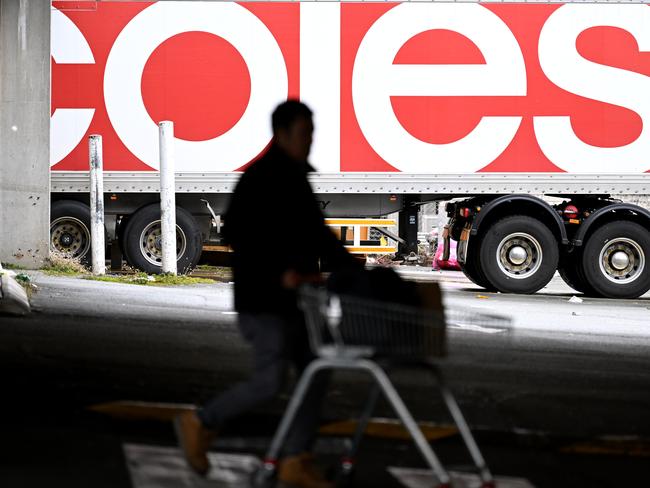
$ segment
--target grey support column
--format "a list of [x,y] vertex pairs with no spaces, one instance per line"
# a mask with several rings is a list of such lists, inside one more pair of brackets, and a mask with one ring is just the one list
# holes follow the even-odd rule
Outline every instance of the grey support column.
[[38,268],[49,253],[49,131],[50,119],[50,1],[0,0],[0,261]]

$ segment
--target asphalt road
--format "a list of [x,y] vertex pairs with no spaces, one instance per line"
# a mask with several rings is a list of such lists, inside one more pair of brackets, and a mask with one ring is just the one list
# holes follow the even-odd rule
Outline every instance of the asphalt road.
[[[650,297],[634,300],[582,299],[581,303],[570,302],[573,293],[556,278],[549,287],[532,296],[488,294],[454,273],[442,275],[446,307],[457,310],[498,313],[511,317],[513,325],[496,330],[468,325],[452,326],[449,336],[449,357],[440,364],[473,424],[489,429],[508,430],[519,429],[576,435],[650,435]],[[4,360],[42,371],[43,367],[78,382],[90,381],[83,394],[131,399],[149,398],[167,401],[197,401],[247,375],[248,355],[236,329],[232,305],[231,285],[224,283],[178,288],[156,288],[35,275],[38,292],[32,297],[33,315],[25,319],[4,319],[0,349]],[[428,378],[411,373],[396,377],[406,396],[421,404],[424,417],[437,417],[440,403],[433,389],[430,397],[425,394]],[[344,411],[358,400],[344,388],[357,380],[345,377],[333,393],[333,405]],[[419,279],[429,279],[436,274],[431,272],[414,275]],[[109,383],[110,389],[98,380],[97,373]]]
[[[611,454],[637,445],[637,456],[648,456],[646,440],[650,435],[650,296],[635,300],[573,299],[573,292],[556,278],[548,287],[531,297],[487,293],[471,284],[459,274],[408,270],[405,274],[415,279],[440,279],[447,307],[475,312],[490,311],[512,317],[509,327],[489,328],[462,323],[449,329],[449,356],[440,365],[470,423],[481,436],[521,436],[545,446],[549,439],[583,439]],[[32,297],[33,314],[23,318],[0,317],[0,364],[2,368],[4,427],[12,423],[11,416],[17,414],[16,425],[48,418],[48,425],[57,425],[56,416],[93,404],[121,400],[155,402],[200,403],[216,392],[246,376],[249,366],[247,348],[237,333],[232,306],[232,286],[226,283],[162,289],[32,274],[38,290]],[[449,422],[436,390],[424,374],[398,371],[394,376],[399,389],[419,420],[441,423]],[[325,410],[327,419],[355,417],[366,392],[366,379],[348,373],[336,376]],[[281,400],[262,413],[273,417],[280,413],[284,405]],[[620,486],[650,486],[650,474],[642,481]],[[378,415],[390,415],[386,405],[381,405]],[[582,486],[575,482],[548,486]]]

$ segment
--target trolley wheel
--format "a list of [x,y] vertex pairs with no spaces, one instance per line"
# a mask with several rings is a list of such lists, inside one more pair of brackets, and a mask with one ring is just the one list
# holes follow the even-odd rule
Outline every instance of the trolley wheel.
[[[123,246],[126,259],[129,264],[148,273],[160,273],[162,269],[162,262],[160,208],[158,204],[152,204],[144,207],[131,216],[124,230],[124,242]],[[192,215],[181,207],[176,207],[176,233],[177,267],[179,273],[186,273],[197,264],[200,258],[202,249],[202,236],[198,224]]]
[[594,294],[611,298],[636,298],[647,292],[650,288],[650,267],[647,261],[650,257],[650,236],[647,229],[636,223],[627,221],[611,222],[597,230],[591,235],[585,244],[582,259],[582,266],[586,280],[592,286]]
[[501,292],[518,293],[533,293],[544,287],[551,279],[557,267],[559,256],[558,244],[550,229],[542,222],[532,217],[521,215],[516,215],[501,219],[492,225],[483,236],[480,252],[480,259],[481,267],[487,279]]
[[356,465],[354,459],[347,458],[343,458],[340,462],[338,471],[336,473],[336,481],[335,485],[339,488],[349,487],[354,486],[354,482],[356,473]]
[[258,470],[253,473],[252,480],[252,485],[256,488],[273,488],[275,485],[276,472],[275,465],[271,466],[265,462]]

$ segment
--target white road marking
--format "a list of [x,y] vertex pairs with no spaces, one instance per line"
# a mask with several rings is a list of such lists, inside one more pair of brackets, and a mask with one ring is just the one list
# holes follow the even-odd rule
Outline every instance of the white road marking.
[[243,454],[234,454],[209,452],[208,456],[212,467],[206,478],[202,478],[191,471],[187,465],[179,448],[131,444],[125,444],[123,447],[132,483],[133,488],[191,488],[200,487],[223,488],[241,488],[250,486],[250,477],[261,465],[261,461],[255,456]]
[[509,331],[508,329],[504,328],[484,327],[479,325],[469,324],[456,323],[452,324],[449,324],[446,326],[450,329],[455,329],[467,331],[476,332],[487,334],[491,334],[508,333]]
[[[196,488],[200,487],[221,488],[247,488],[251,486],[252,475],[261,467],[261,461],[254,455],[209,452],[208,455],[212,468],[205,478],[195,475],[188,467],[179,448],[133,444],[125,444],[123,448],[131,478],[133,488]],[[395,467],[388,467],[387,469],[405,488],[428,488],[437,484],[437,479],[429,470]],[[477,475],[450,471],[452,483],[455,488],[480,488],[481,482]],[[496,485],[500,488],[535,488],[525,478],[495,477]]]
[[[437,478],[431,471],[423,469],[418,469],[394,467],[388,467],[388,471],[406,488],[429,488],[438,484]],[[481,481],[478,475],[450,471],[449,474],[452,480],[452,485],[456,488],[481,488]],[[532,484],[525,479],[521,478],[501,477],[495,477],[496,486],[500,488],[535,488]]]

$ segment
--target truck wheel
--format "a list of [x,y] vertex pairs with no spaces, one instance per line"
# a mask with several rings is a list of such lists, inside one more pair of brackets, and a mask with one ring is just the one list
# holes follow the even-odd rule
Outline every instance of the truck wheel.
[[50,215],[50,249],[53,251],[74,259],[78,259],[82,264],[86,265],[90,263],[91,255],[90,214],[90,210],[88,206],[83,203],[72,200],[60,200],[52,203]]
[[605,297],[614,298],[636,298],[647,292],[650,288],[650,272],[647,261],[650,256],[650,236],[647,229],[633,222],[620,221],[609,223],[594,232],[588,240],[584,247],[582,263],[586,280],[592,287],[595,294]]
[[498,290],[502,292],[523,293],[534,293],[546,285],[551,279],[557,267],[559,256],[558,245],[551,231],[540,220],[526,216],[519,215],[507,217],[498,221],[485,233],[479,250],[481,267],[488,281]]
[[587,282],[582,269],[582,250],[575,250],[570,253],[563,253],[558,264],[558,272],[567,285],[577,291],[588,295],[593,293],[593,290]]
[[[160,208],[157,203],[144,207],[131,216],[124,230],[124,241],[123,245],[125,257],[129,264],[148,273],[160,273],[162,268],[161,230],[160,219]],[[178,273],[186,273],[197,264],[202,250],[202,237],[198,225],[192,215],[183,209],[178,207],[176,209],[177,263]]]
[[475,239],[470,239],[465,263],[463,264],[459,263],[463,272],[467,278],[477,285],[488,290],[495,290],[494,286],[488,281],[480,266],[479,259],[479,251],[482,244],[478,237],[473,238]]

